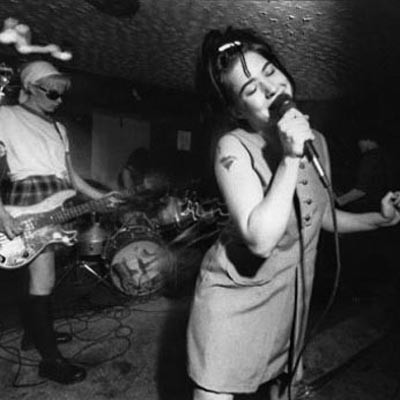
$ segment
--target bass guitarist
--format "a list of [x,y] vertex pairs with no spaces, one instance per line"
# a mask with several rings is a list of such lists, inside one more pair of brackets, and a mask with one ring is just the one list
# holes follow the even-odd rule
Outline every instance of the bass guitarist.
[[[0,107],[0,153],[8,165],[8,174],[11,184],[6,193],[2,193],[6,203],[16,206],[30,206],[40,202],[57,192],[72,188],[93,199],[97,199],[105,195],[84,181],[74,170],[70,162],[68,138],[65,127],[53,119],[52,115],[62,102],[62,97],[70,86],[70,79],[51,64],[44,61],[34,61],[24,65],[20,71],[21,89],[17,105],[5,106]],[[39,364],[39,375],[62,384],[69,384],[81,381],[86,377],[85,369],[66,360],[59,351],[57,344],[71,341],[71,334],[54,331],[50,300],[55,281],[55,251],[49,246],[28,265],[29,273],[29,292],[24,295],[20,305],[21,316],[24,332],[21,347],[25,349],[35,346],[42,358]],[[11,240],[21,233],[22,229],[0,201],[0,229]]]

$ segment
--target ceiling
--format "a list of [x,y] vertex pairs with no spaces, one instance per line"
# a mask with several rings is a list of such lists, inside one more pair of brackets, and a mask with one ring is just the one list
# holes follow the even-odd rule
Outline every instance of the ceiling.
[[[304,99],[328,99],[337,98],[362,88],[366,93],[377,92],[392,79],[398,80],[397,64],[400,50],[397,23],[400,11],[394,0],[212,0],[140,0],[140,7],[133,16],[117,17],[103,12],[86,0],[0,0],[0,20],[13,17],[32,28],[32,42],[40,44],[54,43],[70,49],[73,54],[73,60],[59,63],[63,68],[132,81],[139,87],[152,87],[183,92],[193,92],[194,67],[197,50],[205,33],[211,28],[223,28],[230,24],[239,27],[251,27],[261,32],[271,42],[298,83],[298,95]],[[0,56],[15,52],[11,45],[0,45]]]

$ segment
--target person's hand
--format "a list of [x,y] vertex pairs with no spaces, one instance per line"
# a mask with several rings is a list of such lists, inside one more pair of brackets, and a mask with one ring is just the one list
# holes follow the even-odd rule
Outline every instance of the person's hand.
[[400,190],[395,192],[389,192],[382,198],[381,203],[381,214],[384,219],[384,221],[381,226],[391,226],[395,225],[400,222]]
[[11,240],[16,236],[22,233],[22,230],[17,221],[4,209],[0,211],[0,231],[6,234],[9,239]]
[[308,121],[308,117],[295,108],[292,108],[287,111],[279,121],[277,125],[279,130],[281,143],[282,143],[284,154],[293,157],[304,157],[304,142],[308,140],[313,140],[315,137]]
[[126,195],[120,192],[115,191],[111,191],[111,192],[105,194],[102,198],[103,201],[104,199],[104,205],[106,209],[115,209],[126,202]]

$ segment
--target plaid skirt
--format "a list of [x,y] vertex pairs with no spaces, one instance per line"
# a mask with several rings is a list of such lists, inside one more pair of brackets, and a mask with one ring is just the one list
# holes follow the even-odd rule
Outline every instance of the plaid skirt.
[[49,175],[47,176],[30,176],[22,180],[11,182],[7,198],[6,203],[10,205],[23,206],[27,206],[39,203],[40,202],[53,194],[63,190],[71,189],[70,183],[57,177],[54,175]]

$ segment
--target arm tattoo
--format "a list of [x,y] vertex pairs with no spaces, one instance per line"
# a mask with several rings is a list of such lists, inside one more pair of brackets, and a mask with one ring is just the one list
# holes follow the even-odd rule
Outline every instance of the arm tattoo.
[[225,156],[220,159],[220,163],[224,166],[225,169],[229,171],[230,168],[237,158],[235,156],[229,155],[227,156]]

